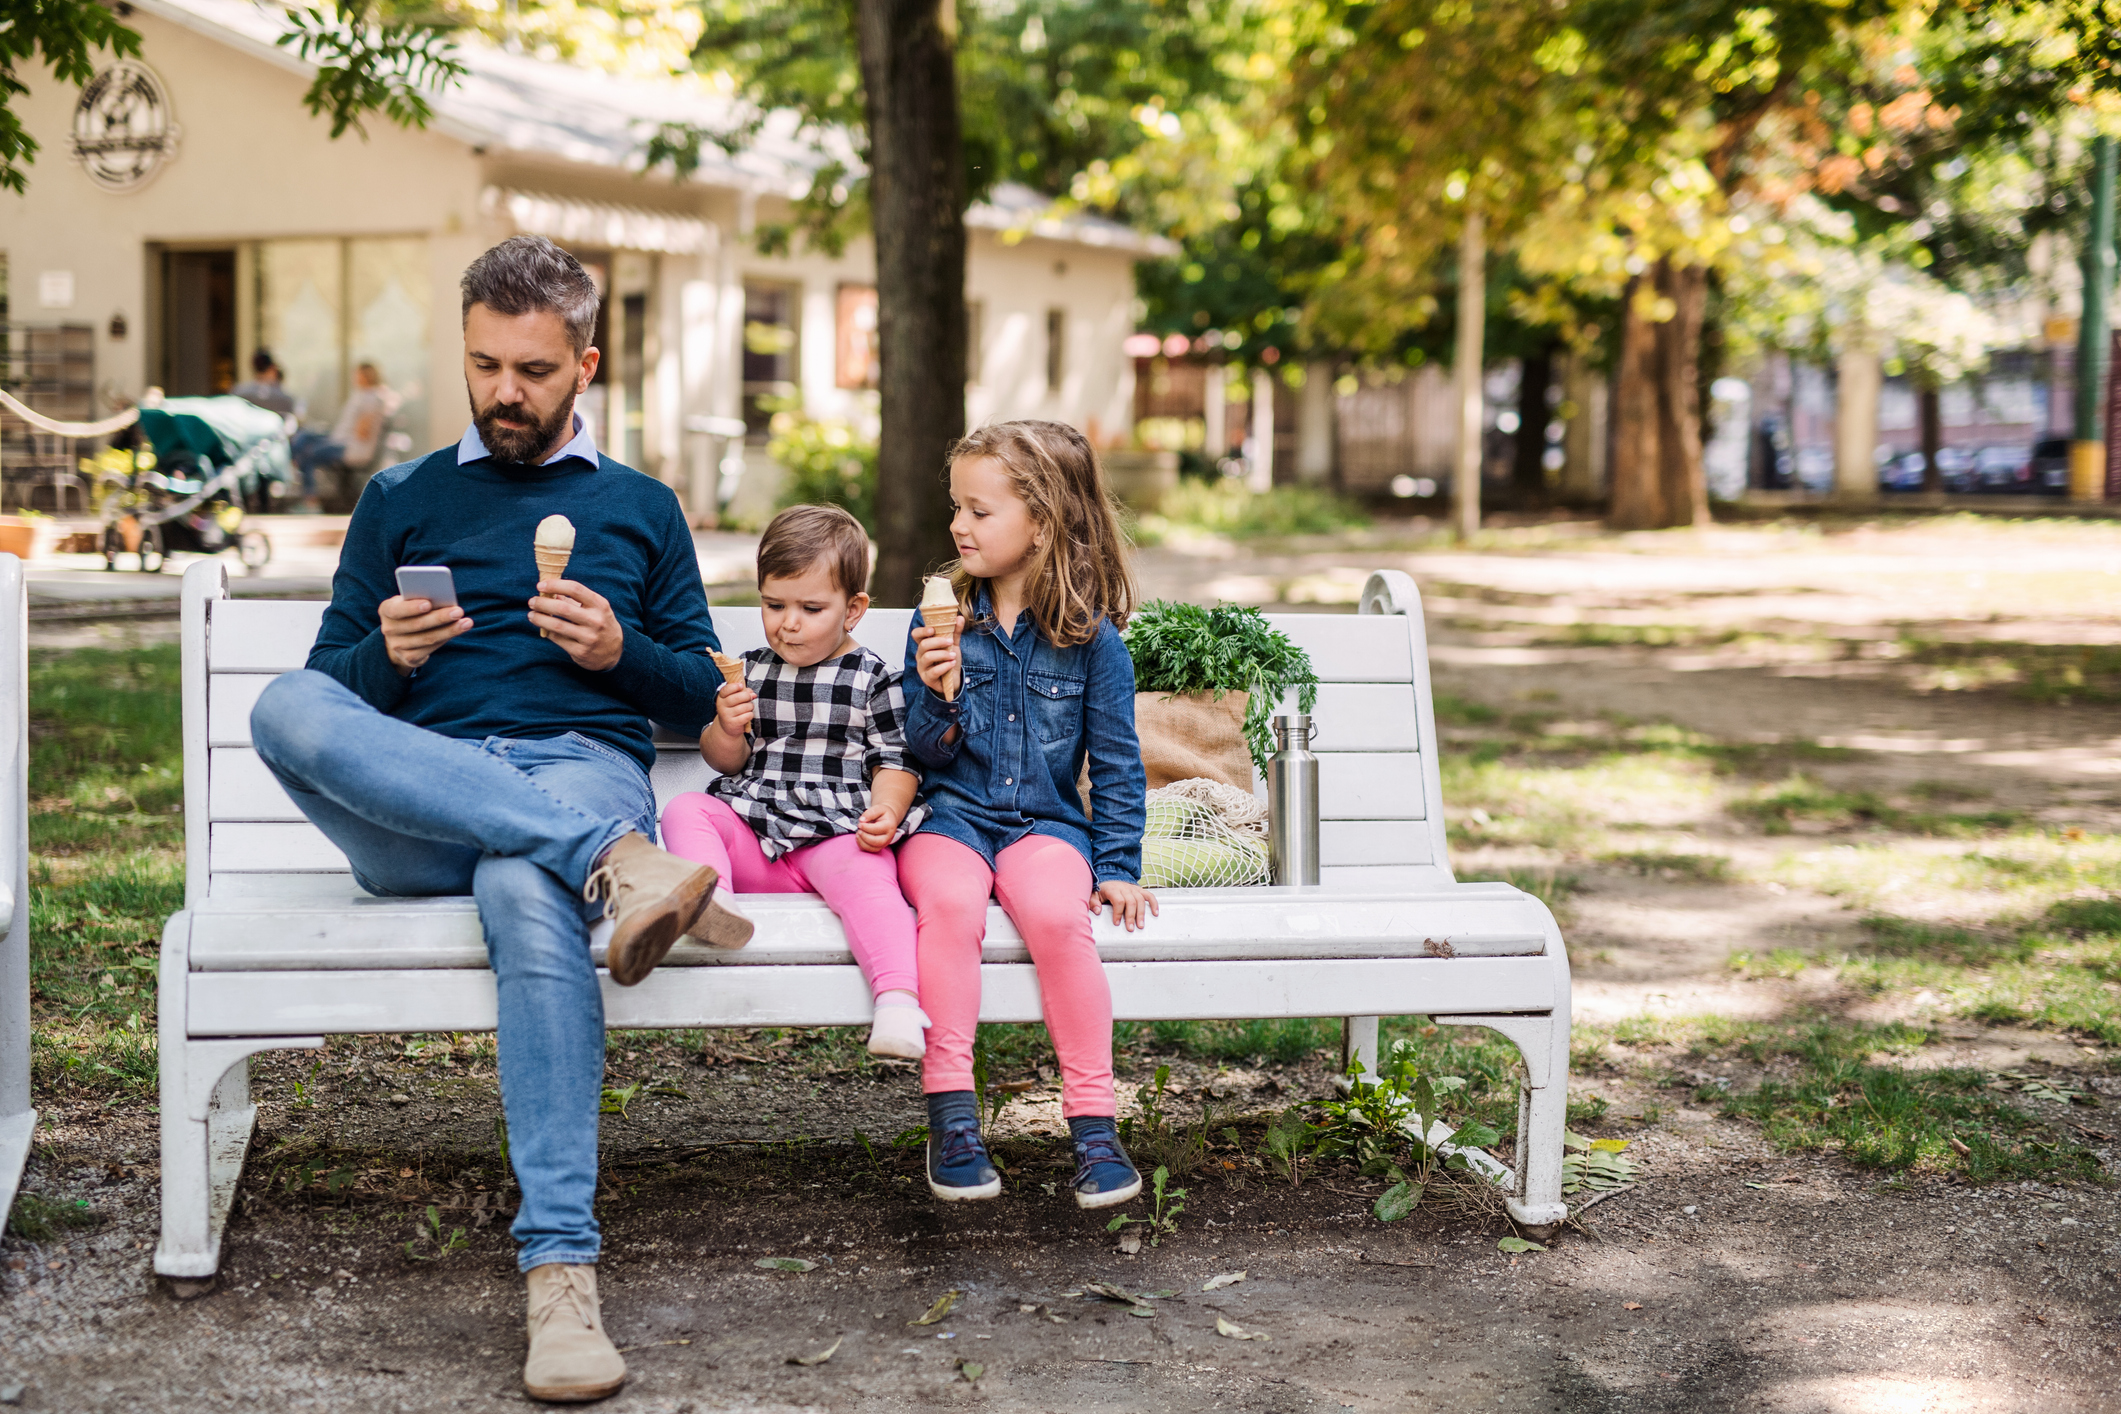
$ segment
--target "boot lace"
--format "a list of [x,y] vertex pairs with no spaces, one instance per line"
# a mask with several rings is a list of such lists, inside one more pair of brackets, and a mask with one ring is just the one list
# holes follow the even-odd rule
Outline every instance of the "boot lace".
[[563,1264],[562,1278],[549,1287],[545,1295],[530,1312],[532,1326],[540,1326],[558,1317],[563,1307],[571,1307],[585,1328],[595,1328],[595,1300],[589,1280],[578,1266]]
[[615,917],[620,883],[616,870],[611,865],[606,864],[594,870],[585,883],[582,895],[585,901],[593,903],[601,900],[604,906],[602,917]]

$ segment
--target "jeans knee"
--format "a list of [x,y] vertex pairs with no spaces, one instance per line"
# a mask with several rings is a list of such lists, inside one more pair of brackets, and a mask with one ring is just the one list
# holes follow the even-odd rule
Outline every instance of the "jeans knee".
[[342,686],[324,673],[306,669],[284,673],[269,683],[253,708],[250,723],[253,746],[268,763],[294,767],[312,759],[336,737],[326,709],[333,698],[345,692]]
[[591,973],[583,902],[545,868],[519,857],[487,855],[480,859],[473,874],[473,890],[486,938],[490,964],[499,977],[575,977]]

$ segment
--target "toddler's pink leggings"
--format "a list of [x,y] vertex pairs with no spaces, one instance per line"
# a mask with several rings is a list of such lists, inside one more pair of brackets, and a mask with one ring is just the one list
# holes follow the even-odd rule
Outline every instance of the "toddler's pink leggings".
[[919,833],[899,845],[901,883],[917,917],[923,1009],[931,1019],[924,1068],[925,1093],[972,1090],[972,1055],[981,997],[980,962],[990,891],[1024,937],[1036,969],[1045,1020],[1060,1063],[1064,1116],[1114,1115],[1112,994],[1093,942],[1089,905],[1094,883],[1085,859],[1067,842],[1034,833],[1002,850],[992,872],[977,852],[938,833]]
[[897,862],[892,851],[866,852],[853,834],[835,836],[768,859],[750,825],[720,798],[692,791],[673,798],[661,817],[663,844],[671,853],[715,868],[727,888],[738,894],[816,892],[842,921],[852,953],[876,996],[893,989],[919,994],[913,914],[900,890]]

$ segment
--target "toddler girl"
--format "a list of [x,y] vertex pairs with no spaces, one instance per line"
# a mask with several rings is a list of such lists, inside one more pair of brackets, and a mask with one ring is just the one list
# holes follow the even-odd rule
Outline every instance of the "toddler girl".
[[[951,578],[965,629],[914,627],[907,655],[921,686],[908,685],[908,748],[924,768],[930,816],[900,848],[900,880],[916,912],[924,1005],[933,1017],[923,1069],[931,1123],[927,1165],[931,1190],[944,1201],[994,1197],[1001,1184],[981,1139],[970,1065],[980,1002],[980,960],[990,891],[1022,934],[1037,970],[1044,1015],[1058,1057],[1077,1166],[1073,1186],[1079,1206],[1098,1209],[1132,1199],[1142,1185],[1116,1134],[1110,990],[1092,941],[1091,918],[1106,904],[1131,932],[1158,906],[1138,884],[1146,783],[1133,721],[1134,675],[1119,629],[1136,601],[1124,537],[1091,447],[1075,429],[1044,421],[1019,421],[975,431],[951,453],[952,535],[960,557]],[[1087,755],[1094,823],[1075,787]]]
[[868,540],[859,522],[838,506],[800,506],[780,513],[767,528],[758,550],[758,585],[768,647],[744,654],[744,680],[719,689],[714,720],[700,736],[701,755],[722,774],[703,792],[673,798],[660,821],[665,849],[711,867],[739,894],[817,892],[839,918],[877,1004],[867,1049],[877,1055],[920,1058],[927,1018],[918,1007],[914,918],[900,890],[891,843],[921,824],[927,808],[915,802],[918,775],[906,756],[899,675],[850,635],[868,607]]

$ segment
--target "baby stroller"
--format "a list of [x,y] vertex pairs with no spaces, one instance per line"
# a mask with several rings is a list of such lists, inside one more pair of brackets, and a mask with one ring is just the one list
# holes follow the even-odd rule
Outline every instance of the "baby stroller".
[[120,553],[138,553],[142,571],[157,572],[174,552],[216,554],[233,548],[246,568],[255,573],[271,559],[271,543],[262,531],[245,528],[246,504],[263,498],[265,482],[286,482],[289,473],[288,442],[282,417],[236,396],[168,398],[140,407],[139,430],[153,450],[110,451],[96,461],[105,568],[114,570]]

